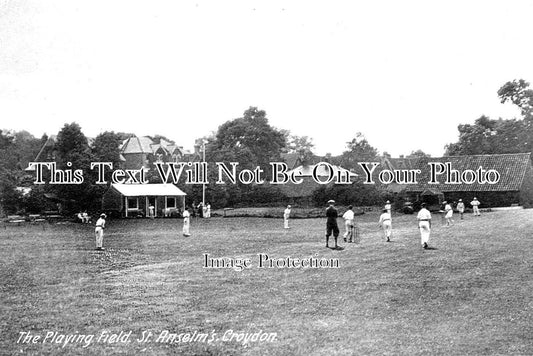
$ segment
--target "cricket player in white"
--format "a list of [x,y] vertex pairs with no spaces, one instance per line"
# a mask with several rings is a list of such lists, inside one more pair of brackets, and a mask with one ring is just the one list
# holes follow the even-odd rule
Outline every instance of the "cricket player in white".
[[190,214],[188,210],[189,209],[185,209],[182,215],[183,219],[183,236],[188,237],[190,236],[189,227],[190,229]]
[[286,209],[284,211],[284,216],[283,214],[284,220],[284,227],[285,229],[289,229],[289,219],[291,211],[291,205],[288,205]]
[[480,216],[480,213],[479,208],[480,202],[476,199],[478,198],[474,197],[472,202],[470,204],[472,205],[473,209],[474,216]]
[[392,208],[391,204],[389,200],[387,200],[385,205],[384,208],[385,209],[386,209],[389,214],[391,214],[391,210]]
[[353,208],[350,204],[347,211],[342,215],[343,219],[345,219],[345,230],[346,230],[343,236],[344,237],[344,241],[353,242],[354,238],[354,215]]
[[444,200],[445,207],[444,209],[446,213],[445,216],[446,222],[446,226],[450,226],[453,225],[453,221],[454,222],[452,218],[453,214],[453,209],[451,205],[445,201]]
[[106,215],[102,213],[96,223],[95,231],[96,243],[96,250],[103,250],[103,234],[105,227],[106,220],[105,222]]
[[465,210],[465,206],[462,200],[463,199],[459,199],[459,201],[457,205],[457,209],[460,214],[461,218],[462,221],[463,219],[463,215]]
[[392,227],[391,216],[387,209],[383,209],[383,213],[381,215],[379,220],[379,224],[383,229],[386,239],[387,237],[387,242],[390,242],[390,238],[392,233]]
[[426,205],[424,202],[422,205],[422,209],[419,211],[417,216],[418,224],[421,236],[421,243],[424,249],[427,249],[431,230],[431,213],[426,209]]

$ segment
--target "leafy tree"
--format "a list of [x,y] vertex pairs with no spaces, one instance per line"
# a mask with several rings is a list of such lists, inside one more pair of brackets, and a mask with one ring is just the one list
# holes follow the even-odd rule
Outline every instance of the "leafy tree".
[[368,162],[375,161],[378,155],[378,150],[372,146],[370,144],[362,133],[357,132],[355,137],[349,142],[347,142],[347,149],[343,153],[340,158],[340,165],[346,169],[350,169],[355,168],[358,162]]
[[[50,186],[49,189],[56,193],[59,198],[63,201],[63,213],[73,213],[80,210],[93,210],[99,206],[99,202],[94,191],[94,185],[90,178],[90,164],[93,160],[86,136],[83,133],[80,126],[77,123],[65,124],[58,134],[55,148],[57,155],[56,163],[59,169],[67,169],[74,170],[81,169],[84,174],[84,181],[80,184],[59,184]],[[72,165],[67,164],[69,161]]]
[[498,95],[502,103],[511,102],[519,107],[523,116],[527,120],[533,120],[533,90],[529,88],[530,83],[522,79],[505,83],[498,91]]
[[297,153],[302,161],[303,162],[309,162],[312,158],[314,156],[312,152],[315,146],[311,137],[303,136],[293,135],[287,132],[286,137],[286,149],[287,153]]
[[58,132],[55,148],[59,158],[62,162],[73,161],[72,156],[78,159],[88,154],[89,150],[88,140],[81,130],[81,127],[76,123],[72,123],[70,124],[65,124],[63,128]]
[[120,150],[119,148],[122,142],[121,136],[114,132],[107,131],[98,135],[93,142],[91,148],[93,157],[95,161],[104,162],[112,162],[114,168],[118,168],[121,161],[120,158]]
[[162,135],[157,134],[154,136],[149,136],[154,142],[154,143],[158,144],[162,141],[160,140],[164,140],[173,144],[176,142]]
[[427,154],[420,149],[413,151],[406,157],[409,158],[413,158],[428,157],[432,157],[428,154]]
[[16,173],[17,163],[16,157],[13,155],[14,137],[13,133],[0,130],[0,205],[1,211],[7,214],[16,213],[20,206],[20,194],[16,191],[17,181],[17,177]]
[[[111,162],[113,166],[113,169],[106,168],[105,178],[107,182],[107,185],[94,185],[93,188],[95,195],[99,197],[101,210],[103,207],[103,198],[106,191],[110,188],[111,182],[111,175],[113,171],[119,168],[121,163],[120,154],[120,146],[122,142],[122,138],[120,134],[113,132],[106,131],[106,132],[99,134],[92,143],[92,159],[96,162]],[[90,173],[91,182],[96,182],[98,179],[97,175],[98,171],[96,169]]]
[[251,168],[260,165],[267,167],[269,162],[279,160],[280,155],[286,144],[283,132],[271,126],[268,122],[265,111],[259,110],[255,107],[251,107],[245,111],[242,118],[238,118],[227,122],[221,125],[215,135],[213,140],[208,143],[205,154],[212,158],[219,157],[239,162],[242,166]]
[[458,142],[446,145],[446,155],[494,154],[528,152],[531,150],[531,142],[525,121],[513,119],[511,120],[492,120],[485,116],[481,116],[473,125],[467,124],[462,124],[458,126],[459,134],[459,138]]
[[[244,112],[242,117],[226,122],[219,127],[215,134],[207,139],[206,148],[206,162],[225,162],[228,166],[230,162],[239,162],[238,171],[245,168],[250,169],[260,166],[264,171],[264,177],[269,177],[270,162],[280,161],[280,156],[286,145],[286,136],[284,132],[273,127],[269,124],[265,111],[259,110],[255,107],[251,107]],[[211,163],[209,175],[210,186],[208,188],[209,196],[216,197],[227,204],[231,205],[250,202],[255,199],[257,190],[252,185],[234,184],[218,185],[214,184],[217,174],[216,167]]]

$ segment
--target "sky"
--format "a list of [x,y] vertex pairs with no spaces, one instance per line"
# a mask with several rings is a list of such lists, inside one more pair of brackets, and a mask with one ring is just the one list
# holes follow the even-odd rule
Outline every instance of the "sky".
[[371,145],[396,157],[419,149],[435,157],[444,155],[444,145],[458,140],[457,125],[472,123],[483,114],[495,119],[520,117],[519,111],[510,104],[501,104],[496,93],[504,83],[516,79],[533,80],[532,1],[296,1],[113,0],[0,0],[0,128],[28,131],[36,136],[55,134],[67,123],[77,122],[87,136],[94,137],[103,131],[130,132],[139,135],[164,135],[187,149],[193,149],[194,139],[211,134],[224,122],[240,117],[251,105],[265,111],[271,125],[298,135],[312,137],[317,154],[340,154],[357,132],[363,133]]

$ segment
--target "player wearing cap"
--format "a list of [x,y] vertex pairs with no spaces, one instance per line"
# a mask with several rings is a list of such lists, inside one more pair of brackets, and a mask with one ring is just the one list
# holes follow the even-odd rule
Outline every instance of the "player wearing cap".
[[106,218],[106,214],[102,213],[96,223],[95,231],[96,243],[96,250],[104,250],[103,245],[103,233],[105,228]]
[[384,207],[385,211],[386,209],[388,213],[391,214],[392,207],[390,202],[391,201],[387,200],[385,205]]
[[459,199],[457,206],[457,209],[460,214],[461,220],[463,220],[463,215],[465,210],[465,206],[463,201],[461,200],[463,199]]
[[381,215],[380,216],[379,223],[378,223],[383,229],[386,239],[387,242],[390,242],[390,238],[392,233],[392,229],[391,216],[387,209],[384,208]]
[[472,202],[470,204],[472,205],[473,209],[474,216],[480,216],[480,213],[479,208],[480,202],[476,199],[478,198],[474,197]]
[[343,214],[342,218],[345,219],[345,232],[343,236],[345,242],[354,242],[354,216],[353,207],[354,206],[350,205],[347,211]]
[[446,214],[445,215],[446,222],[446,226],[450,226],[453,225],[453,221],[454,222],[452,218],[453,214],[453,209],[451,205],[451,204],[446,201],[445,201],[442,203],[446,205],[445,206],[444,210]]
[[327,221],[326,224],[326,247],[329,248],[329,238],[333,232],[335,240],[335,249],[339,248],[338,247],[338,241],[337,243],[339,233],[339,229],[337,224],[338,212],[334,206],[335,202],[333,199],[328,201],[329,206],[326,210]]
[[426,203],[422,203],[422,208],[418,213],[417,217],[419,230],[421,235],[421,243],[424,249],[427,249],[431,230],[431,214],[426,208]]
[[283,214],[284,220],[284,227],[285,229],[289,229],[289,219],[291,211],[291,205],[288,205],[286,209],[284,211],[284,216]]

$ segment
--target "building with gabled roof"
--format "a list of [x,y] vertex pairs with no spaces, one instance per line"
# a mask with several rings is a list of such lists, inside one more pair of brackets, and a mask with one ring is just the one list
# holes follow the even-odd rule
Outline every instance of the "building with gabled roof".
[[[484,207],[507,206],[514,204],[533,206],[533,171],[531,161],[531,153],[515,153],[509,154],[472,155],[459,156],[400,158],[384,158],[382,169],[398,170],[407,169],[420,169],[417,184],[392,184],[384,189],[396,193],[400,193],[415,201],[427,199],[422,197],[435,196],[440,196],[439,203],[443,200],[454,201],[461,199],[468,204],[475,196],[479,199]],[[458,184],[445,184],[446,178],[444,174],[437,176],[438,184],[431,184],[431,163],[437,163],[448,164],[454,170],[461,172],[468,170],[477,171],[481,166],[485,171],[494,170],[498,172],[500,177],[495,184],[481,183],[477,180],[473,184],[459,180]]]
[[148,136],[133,136],[125,140],[124,140],[120,148],[120,153],[124,160],[124,169],[139,169],[141,166],[152,170],[154,162],[170,162],[193,161],[194,157],[188,151],[184,150],[182,146],[179,146],[164,139],[160,139],[158,144]]

